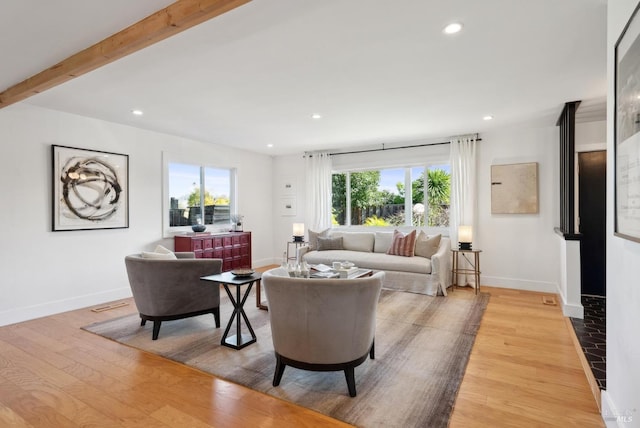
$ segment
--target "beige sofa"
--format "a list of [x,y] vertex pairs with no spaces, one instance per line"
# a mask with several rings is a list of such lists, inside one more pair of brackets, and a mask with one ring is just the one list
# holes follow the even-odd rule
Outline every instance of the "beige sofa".
[[[309,245],[303,246],[298,249],[298,260],[307,262],[311,264],[324,264],[330,266],[335,261],[348,261],[354,263],[357,267],[386,272],[384,287],[423,294],[432,295],[440,294],[446,296],[447,290],[451,283],[451,243],[448,237],[442,236],[436,252],[429,258],[418,256],[409,257],[386,254],[393,240],[393,232],[370,232],[366,231],[346,232],[333,229],[319,233],[309,232]],[[318,246],[317,238],[342,238],[342,249],[326,249]]]

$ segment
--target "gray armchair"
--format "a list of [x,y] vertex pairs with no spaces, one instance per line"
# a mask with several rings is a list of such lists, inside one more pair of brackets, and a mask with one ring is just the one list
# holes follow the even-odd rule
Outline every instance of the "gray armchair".
[[157,340],[162,321],[168,321],[210,313],[214,315],[216,328],[220,327],[219,307],[220,303],[220,288],[200,280],[200,277],[220,273],[222,266],[222,259],[195,259],[194,253],[181,253],[177,252],[178,260],[163,260],[143,258],[139,255],[129,255],[124,258],[130,285],[135,303],[141,318],[141,326],[145,325],[147,320],[154,321],[152,339]]
[[344,371],[350,396],[356,397],[354,369],[366,360],[368,356],[374,360],[374,345],[376,310],[385,274],[379,272],[370,277],[355,279],[321,279],[291,278],[284,269],[278,268],[263,273],[262,280],[268,303],[276,362],[273,385],[278,387],[287,365],[306,370],[317,371]]

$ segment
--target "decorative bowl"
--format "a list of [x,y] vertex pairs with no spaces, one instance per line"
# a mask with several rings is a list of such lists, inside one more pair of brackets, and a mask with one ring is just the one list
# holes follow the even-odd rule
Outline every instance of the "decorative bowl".
[[246,277],[251,276],[251,275],[256,272],[252,269],[248,268],[239,268],[231,271],[231,272],[234,276],[241,277]]
[[194,232],[203,232],[206,230],[206,226],[205,225],[197,224],[196,225],[192,225],[192,227],[191,227]]
[[346,261],[344,261],[343,263],[342,261],[342,266],[344,269],[348,269],[353,267],[355,266],[354,263]]

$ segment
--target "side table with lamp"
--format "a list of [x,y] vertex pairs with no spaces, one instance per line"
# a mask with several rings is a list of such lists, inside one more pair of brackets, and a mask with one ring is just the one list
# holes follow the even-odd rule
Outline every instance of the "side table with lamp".
[[[293,240],[288,242],[287,243],[287,255],[286,253],[287,264],[290,260],[297,261],[297,249],[307,243],[304,240],[304,223],[294,223],[292,228],[293,234]],[[293,251],[290,249],[293,248]]]
[[[480,285],[480,263],[479,254],[483,250],[476,249],[472,249],[472,227],[467,225],[460,225],[458,231],[459,249],[452,248],[452,289],[459,285],[457,276],[460,274],[470,274],[474,275],[475,283],[475,294],[479,293]],[[459,255],[461,254],[471,267],[469,268],[461,268],[459,265]],[[473,261],[468,258],[467,254],[473,254]]]

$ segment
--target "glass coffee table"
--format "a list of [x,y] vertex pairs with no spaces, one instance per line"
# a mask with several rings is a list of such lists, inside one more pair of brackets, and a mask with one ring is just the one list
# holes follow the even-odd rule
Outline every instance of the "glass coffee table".
[[359,268],[351,273],[348,273],[346,277],[340,275],[340,273],[333,270],[324,272],[314,271],[310,276],[310,278],[317,279],[329,278],[342,279],[353,279],[366,277],[372,275],[373,271],[370,269]]

